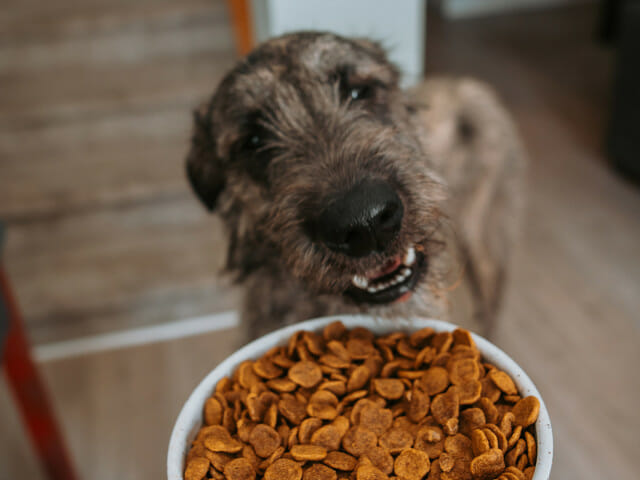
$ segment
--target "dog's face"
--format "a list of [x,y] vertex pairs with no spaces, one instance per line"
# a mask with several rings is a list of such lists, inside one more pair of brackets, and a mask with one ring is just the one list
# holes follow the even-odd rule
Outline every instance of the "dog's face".
[[196,112],[192,148],[187,161],[188,176],[196,192],[207,207],[220,213],[230,231],[228,268],[244,275],[259,267],[285,269],[311,292],[337,295],[359,304],[388,304],[405,299],[428,277],[432,239],[440,220],[439,204],[443,198],[442,186],[430,169],[414,119],[414,109],[398,86],[398,74],[379,46],[368,41],[347,39],[325,33],[298,33],[271,40],[256,49],[227,75],[208,104]]

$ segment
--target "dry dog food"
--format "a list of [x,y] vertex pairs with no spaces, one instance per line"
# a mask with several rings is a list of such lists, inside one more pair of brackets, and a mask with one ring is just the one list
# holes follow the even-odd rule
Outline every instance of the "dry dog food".
[[270,480],[532,480],[536,461],[536,443],[534,426],[539,410],[539,401],[534,397],[521,398],[510,375],[483,361],[469,332],[461,329],[437,333],[428,327],[410,334],[398,332],[378,337],[364,328],[347,329],[340,321],[326,326],[321,334],[304,331],[293,334],[286,346],[274,348],[260,359],[241,363],[232,377],[221,380],[204,406],[204,424],[193,443],[186,460],[185,479]]

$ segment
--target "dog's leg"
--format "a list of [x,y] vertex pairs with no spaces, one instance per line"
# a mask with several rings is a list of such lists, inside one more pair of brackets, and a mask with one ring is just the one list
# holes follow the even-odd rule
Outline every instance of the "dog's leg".
[[486,334],[491,334],[502,297],[512,246],[517,233],[524,199],[523,183],[525,155],[515,128],[509,116],[490,89],[478,82],[468,79],[434,79],[426,82],[418,91],[419,99],[427,105],[421,116],[427,128],[427,146],[433,157],[433,162],[450,187],[451,198],[449,211],[456,227],[457,248],[460,262],[465,268],[465,278],[474,297],[475,313]]

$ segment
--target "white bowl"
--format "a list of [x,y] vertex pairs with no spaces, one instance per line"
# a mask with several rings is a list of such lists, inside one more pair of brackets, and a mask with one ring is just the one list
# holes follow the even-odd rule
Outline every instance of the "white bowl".
[[[437,332],[454,330],[457,326],[443,321],[416,318],[409,320],[386,321],[369,316],[343,315],[314,319],[299,323],[277,330],[248,344],[223,361],[204,378],[191,394],[179,414],[170,438],[167,461],[167,470],[168,480],[182,480],[185,466],[184,461],[191,443],[202,425],[203,407],[206,400],[211,394],[219,380],[226,376],[231,376],[238,365],[246,360],[259,358],[274,346],[286,345],[288,338],[297,331],[306,330],[319,332],[328,324],[339,319],[350,329],[359,326],[367,328],[378,335],[400,330],[410,332],[426,327],[431,327]],[[548,412],[541,396],[533,383],[523,370],[505,353],[487,340],[477,335],[472,334],[477,346],[485,359],[510,375],[516,384],[522,396],[534,395],[540,402],[539,416],[535,426],[537,437],[537,455],[536,468],[533,480],[549,480],[553,454],[553,441],[551,424]]]

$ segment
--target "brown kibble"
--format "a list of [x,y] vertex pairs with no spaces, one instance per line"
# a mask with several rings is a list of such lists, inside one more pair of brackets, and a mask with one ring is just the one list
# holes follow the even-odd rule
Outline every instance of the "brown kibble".
[[314,464],[305,470],[303,476],[303,480],[337,480],[337,473],[332,469],[324,465],[320,464]]
[[517,389],[513,381],[506,373],[499,370],[494,370],[489,373],[489,377],[494,384],[503,392],[508,395],[514,395],[518,393]]
[[498,449],[491,449],[486,452],[476,457],[471,461],[470,468],[472,475],[479,480],[487,480],[495,478],[498,475],[505,469],[504,457],[502,451]]
[[413,448],[409,448],[402,451],[395,460],[394,465],[394,471],[398,477],[404,480],[420,480],[429,472],[430,466],[430,460],[428,455],[424,452]]
[[478,428],[486,423],[486,419],[483,411],[479,408],[468,408],[460,412],[460,419],[459,432],[470,438],[472,430]]
[[391,454],[399,454],[403,449],[409,448],[413,445],[414,439],[411,433],[404,429],[395,427],[390,429],[380,437],[379,442],[381,446],[383,446],[389,450]]
[[452,384],[457,385],[471,381],[477,381],[480,377],[480,372],[478,362],[474,359],[468,358],[458,359],[459,360],[452,359],[449,370],[449,379]]
[[288,370],[288,378],[297,384],[305,388],[311,388],[318,384],[322,379],[322,371],[316,363],[311,361],[299,361]]
[[356,471],[356,480],[387,480],[390,478],[370,463],[361,463],[358,467]]
[[334,394],[327,390],[318,390],[310,398],[306,408],[307,412],[310,416],[319,418],[325,420],[332,420],[337,417],[338,413],[337,406],[338,408],[338,399]]
[[412,347],[417,348],[422,348],[425,344],[427,340],[435,334],[434,328],[429,327],[425,327],[412,333],[409,337],[409,343]]
[[280,393],[289,393],[294,391],[297,387],[296,383],[287,378],[277,378],[268,381],[266,385],[271,389],[276,391]]
[[204,412],[204,419],[206,425],[217,425],[221,424],[222,420],[223,410],[221,405],[219,401],[213,397],[209,397],[205,403]]
[[256,374],[260,377],[267,380],[276,378],[282,375],[283,371],[280,367],[276,366],[268,357],[263,357],[253,363],[253,369]]
[[323,425],[322,419],[311,417],[302,421],[299,427],[298,436],[300,443],[305,444],[310,443],[310,440],[313,433]]
[[373,384],[375,391],[382,397],[391,400],[396,400],[402,397],[404,390],[404,385],[401,380],[395,379],[374,379]]
[[524,471],[525,480],[532,480],[535,472],[535,467],[533,466],[527,467]]
[[302,476],[302,467],[295,461],[288,459],[281,458],[272,463],[266,470],[264,474],[264,480],[301,480]]
[[344,434],[340,431],[338,427],[332,424],[329,424],[321,427],[312,434],[311,439],[311,444],[323,446],[328,450],[335,450],[339,449],[342,438]]
[[446,452],[456,457],[461,457],[470,459],[473,457],[472,444],[471,440],[466,436],[462,434],[455,434],[455,435],[447,437],[444,442],[444,448]]
[[381,408],[376,404],[369,402],[361,409],[357,424],[362,426],[373,432],[375,435],[380,436],[386,432],[391,426],[393,422],[393,416],[391,410]]
[[253,369],[253,362],[249,361],[245,361],[238,367],[237,374],[237,378],[238,382],[242,387],[246,389],[250,389],[254,385],[261,383],[261,379],[255,373]]
[[363,427],[355,426],[348,430],[342,440],[342,446],[347,452],[357,457],[359,457],[366,454],[366,452],[376,446],[377,442],[376,434]]
[[249,442],[258,456],[265,458],[271,455],[281,443],[281,438],[277,431],[273,428],[264,424],[258,424],[252,431],[249,437]]
[[209,468],[209,459],[202,457],[193,457],[187,464],[184,476],[186,480],[202,480],[208,472]]
[[407,413],[408,418],[415,423],[417,423],[427,415],[430,405],[430,399],[429,395],[419,388],[417,382],[411,391],[411,396]]
[[323,330],[323,337],[327,342],[331,340],[339,340],[343,338],[347,332],[347,330],[343,323],[339,321],[335,321],[327,325]]
[[467,330],[459,328],[452,332],[454,345],[463,345],[468,346],[474,349],[476,348],[475,342],[472,337],[471,333]]
[[448,373],[446,369],[442,367],[431,367],[424,374],[419,381],[423,391],[425,391],[428,395],[432,396],[442,392],[446,389],[449,384]]
[[328,453],[324,460],[325,464],[335,469],[345,471],[352,471],[356,466],[358,462],[356,458],[346,453],[338,451],[333,451]]
[[322,334],[303,330],[291,336],[286,346],[273,347],[258,359],[241,363],[231,377],[226,377],[218,383],[203,409],[203,424],[186,456],[185,480],[386,480],[532,480],[537,451],[535,433],[530,427],[539,415],[539,401],[533,397],[521,398],[512,379],[504,372],[483,360],[469,332],[461,329],[438,333],[425,329],[413,333],[395,332],[378,337],[364,327],[348,330],[338,321],[324,328]]
[[451,390],[444,393],[437,395],[433,400],[431,404],[431,411],[436,421],[441,425],[446,425],[448,420],[457,418],[459,414],[459,398],[457,393],[455,390]]
[[214,452],[237,453],[242,449],[243,445],[238,441],[232,438],[228,430],[222,426],[213,426],[212,429],[204,439],[204,443],[205,447]]
[[454,386],[457,392],[459,397],[459,401],[461,405],[468,405],[472,404],[476,402],[480,399],[481,395],[481,382],[473,380],[472,381],[464,382]]
[[302,444],[293,446],[290,450],[292,456],[295,460],[302,461],[320,461],[324,459],[327,455],[327,451],[325,447],[314,445],[300,445]]
[[527,447],[527,455],[531,463],[535,463],[536,459],[537,449],[536,443],[534,438],[529,432],[525,432],[525,439]]
[[224,468],[224,475],[227,480],[254,480],[256,475],[254,467],[252,466],[250,462],[243,458],[238,458],[227,463]]
[[369,355],[374,355],[376,351],[371,341],[365,339],[359,338],[353,338],[348,340],[346,346],[347,350],[352,358],[358,360],[362,360],[366,359]]
[[515,423],[525,428],[532,424],[537,420],[539,412],[540,404],[539,400],[533,396],[528,396],[515,404],[512,410],[515,418]]
[[290,394],[284,394],[278,404],[279,411],[287,420],[296,425],[300,423],[306,416],[306,405]]
[[357,367],[352,371],[347,384],[347,391],[351,392],[362,389],[366,385],[369,380],[371,373],[367,367],[363,365]]

